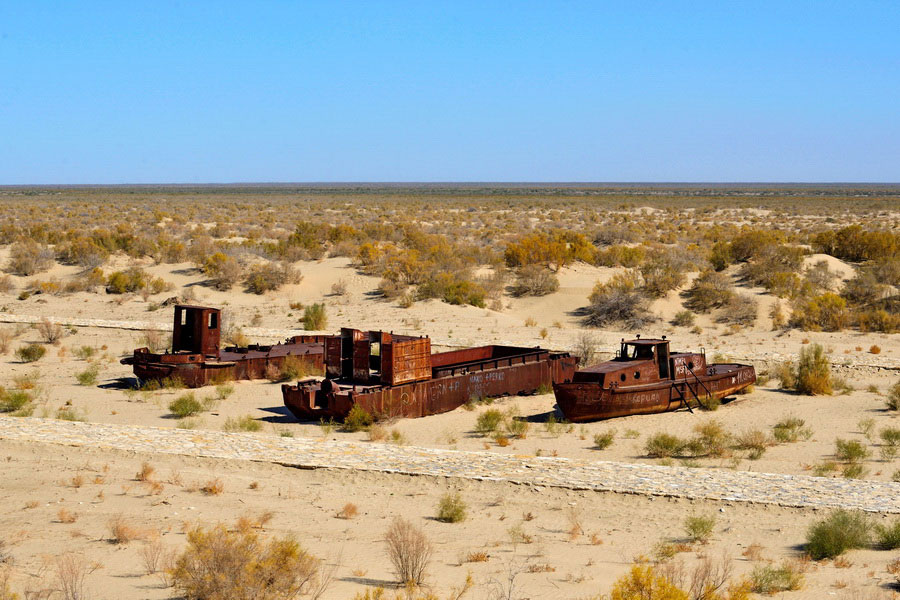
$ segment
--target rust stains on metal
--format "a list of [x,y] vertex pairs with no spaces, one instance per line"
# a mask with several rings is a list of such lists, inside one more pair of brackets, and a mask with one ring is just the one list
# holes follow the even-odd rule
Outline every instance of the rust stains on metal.
[[473,398],[533,393],[556,382],[572,379],[576,361],[566,353],[555,353],[544,349],[493,345],[433,354],[429,338],[397,335],[383,332],[365,332],[343,328],[339,337],[326,340],[325,365],[327,379],[323,382],[305,382],[282,386],[285,405],[299,420],[317,420],[323,418],[343,419],[355,403],[376,417],[419,417],[453,410]]
[[748,387],[757,381],[754,366],[733,363],[707,365],[705,352],[695,353],[669,352],[669,340],[663,339],[640,339],[623,341],[615,359],[575,372],[573,377],[554,383],[554,392],[560,409],[569,421],[578,422],[630,415],[663,412],[703,402],[707,398],[720,399]]
[[306,371],[321,372],[324,364],[324,345],[329,336],[295,336],[279,344],[220,348],[221,314],[219,309],[198,306],[175,305],[172,350],[164,353],[153,353],[147,348],[137,348],[132,355],[121,360],[122,364],[133,365],[133,371],[139,381],[175,379],[189,387],[194,388],[230,380],[261,379],[280,371],[289,357],[305,363]]

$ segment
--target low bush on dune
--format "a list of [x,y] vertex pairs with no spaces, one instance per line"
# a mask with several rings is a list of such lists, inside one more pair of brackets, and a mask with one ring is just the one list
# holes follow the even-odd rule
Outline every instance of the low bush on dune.
[[268,262],[266,263],[256,264],[249,269],[244,280],[245,288],[247,292],[260,295],[266,292],[280,289],[283,285],[297,283],[302,279],[301,275],[288,264],[284,263],[274,263]]
[[190,392],[180,396],[169,404],[169,411],[178,418],[190,417],[199,413],[203,410],[203,406],[201,402],[196,399],[194,393]]
[[511,290],[512,295],[519,297],[526,296],[542,296],[550,294],[558,290],[559,286],[559,281],[557,277],[553,272],[546,268],[538,265],[527,265],[519,270],[516,276],[516,280]]
[[321,331],[325,329],[327,325],[327,317],[325,307],[325,305],[320,303],[315,303],[306,307],[305,306],[303,318],[304,329],[312,331]]
[[596,284],[589,298],[590,305],[585,310],[584,324],[591,327],[601,327],[613,324],[621,325],[628,329],[640,329],[656,320],[649,312],[649,301],[641,290],[641,281],[638,274],[631,272],[623,274],[617,274],[609,282]]
[[830,395],[833,391],[833,382],[829,360],[822,346],[817,343],[801,349],[797,364],[790,361],[776,366],[774,370],[774,376],[780,380],[780,388],[794,390],[805,395]]
[[32,240],[28,239],[12,244],[9,251],[9,258],[6,269],[10,273],[21,276],[31,276],[46,270],[53,264],[54,254],[51,249]]

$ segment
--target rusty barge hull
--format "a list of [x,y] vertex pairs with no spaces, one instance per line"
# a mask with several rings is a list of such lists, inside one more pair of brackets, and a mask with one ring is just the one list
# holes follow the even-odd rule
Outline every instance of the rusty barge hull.
[[227,348],[219,353],[219,358],[208,358],[201,354],[185,353],[155,354],[144,348],[136,349],[132,357],[125,358],[120,362],[132,365],[135,377],[141,382],[156,380],[177,380],[189,388],[194,388],[218,384],[226,381],[262,379],[280,371],[289,357],[302,363],[305,372],[322,374],[324,370],[324,339],[328,336],[300,336],[284,343],[267,346],[254,345],[244,348]]
[[599,420],[623,416],[664,412],[690,406],[691,401],[700,404],[707,398],[720,399],[745,389],[756,381],[754,366],[732,363],[707,365],[705,353],[669,352],[669,341],[664,338],[659,339],[623,341],[615,359],[577,371],[572,378],[553,384],[558,407],[567,420],[574,422]]
[[[419,417],[452,411],[472,399],[532,393],[572,377],[576,361],[566,353],[554,353],[544,349],[501,346],[486,346],[435,354],[423,354],[423,348],[431,348],[427,338],[393,338],[381,332],[365,334],[379,339],[381,361],[391,360],[381,368],[381,376],[367,384],[363,366],[373,358],[363,350],[369,341],[358,335],[354,340],[353,360],[358,367],[351,374],[345,358],[342,362],[337,353],[337,342],[331,342],[326,353],[326,372],[333,377],[321,382],[301,382],[295,385],[282,385],[284,404],[298,420],[343,419],[355,404],[378,418]],[[389,380],[408,379],[402,373],[417,373],[415,380],[392,385]],[[342,346],[346,354],[351,353],[349,345],[346,341]],[[346,339],[355,334],[342,332]]]
[[554,385],[557,404],[567,420],[574,422],[592,421],[630,415],[660,413],[682,408],[695,398],[704,398],[708,395],[699,382],[708,387],[710,397],[721,399],[740,391],[756,381],[753,366],[737,364],[717,364],[709,367],[715,371],[709,376],[698,376],[699,381],[688,381],[662,382],[626,388],[600,389],[593,383],[562,383]]
[[251,345],[247,347],[229,347],[223,350],[219,349],[220,321],[220,310],[212,308],[182,305],[176,305],[171,352],[153,353],[147,348],[136,348],[132,355],[121,360],[122,364],[131,365],[138,382],[172,380],[193,388],[234,380],[262,379],[279,374],[288,360],[299,362],[305,372],[321,374],[324,370],[324,349],[326,340],[333,336],[311,335],[294,336],[283,343],[271,345]]

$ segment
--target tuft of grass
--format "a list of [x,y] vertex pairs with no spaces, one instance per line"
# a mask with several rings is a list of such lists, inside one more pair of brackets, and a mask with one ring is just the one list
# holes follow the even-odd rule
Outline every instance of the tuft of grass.
[[594,447],[599,450],[604,450],[608,448],[613,444],[616,433],[616,430],[609,430],[604,432],[595,434],[593,437]]
[[715,515],[710,514],[706,515],[690,515],[685,519],[684,528],[687,537],[690,542],[706,544],[712,535],[716,521]]
[[836,509],[824,519],[813,524],[807,532],[806,552],[815,560],[837,557],[850,549],[867,547],[870,543],[872,528],[872,524],[868,516],[860,511],[851,511],[843,509]]
[[889,388],[885,400],[886,406],[891,410],[897,411],[900,410],[900,381],[898,381]]
[[659,458],[669,458],[677,455],[682,451],[686,444],[684,440],[671,434],[663,433],[657,433],[650,436],[645,443],[645,450],[648,456]]
[[241,431],[246,432],[257,432],[262,428],[262,424],[251,416],[249,415],[245,415],[240,417],[234,418],[228,417],[222,429],[227,432],[237,432]]
[[141,469],[135,474],[135,480],[143,482],[149,481],[156,470],[155,467],[148,462],[142,462]]
[[224,483],[218,478],[213,478],[201,486],[200,489],[201,492],[207,495],[221,495],[224,491]]
[[786,417],[773,426],[773,436],[775,440],[781,443],[793,443],[801,440],[807,440],[812,437],[813,431],[805,426],[805,420],[794,417]]
[[189,392],[180,396],[169,404],[169,409],[172,414],[181,419],[195,415],[203,411],[203,406],[201,402],[197,400],[193,392]]
[[108,527],[110,535],[110,541],[115,544],[126,544],[131,541],[142,538],[144,533],[132,524],[121,514],[116,514],[108,522]]
[[351,503],[347,503],[337,512],[336,517],[342,519],[348,520],[354,518],[358,513],[358,508],[355,504]]
[[90,365],[87,369],[76,374],[76,379],[79,385],[84,386],[91,386],[96,385],[100,369],[100,365],[96,363]]
[[495,409],[488,409],[477,416],[475,427],[475,432],[483,436],[486,436],[496,431],[504,419],[503,413],[499,410]]
[[438,504],[436,519],[446,523],[457,523],[465,520],[467,507],[459,492],[448,492],[441,497]]
[[879,548],[887,550],[892,550],[900,548],[900,518],[895,518],[889,525],[877,525],[875,529],[877,544]]
[[803,576],[795,564],[786,561],[780,566],[768,565],[757,565],[750,574],[751,591],[758,594],[772,595],[778,592],[800,590],[803,585]]

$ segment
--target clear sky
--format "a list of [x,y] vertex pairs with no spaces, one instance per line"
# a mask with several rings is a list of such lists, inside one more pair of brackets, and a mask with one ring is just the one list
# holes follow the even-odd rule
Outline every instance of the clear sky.
[[85,183],[374,181],[900,181],[900,4],[896,1],[797,2],[793,1],[593,2],[457,1],[181,2],[0,0],[0,184]]

